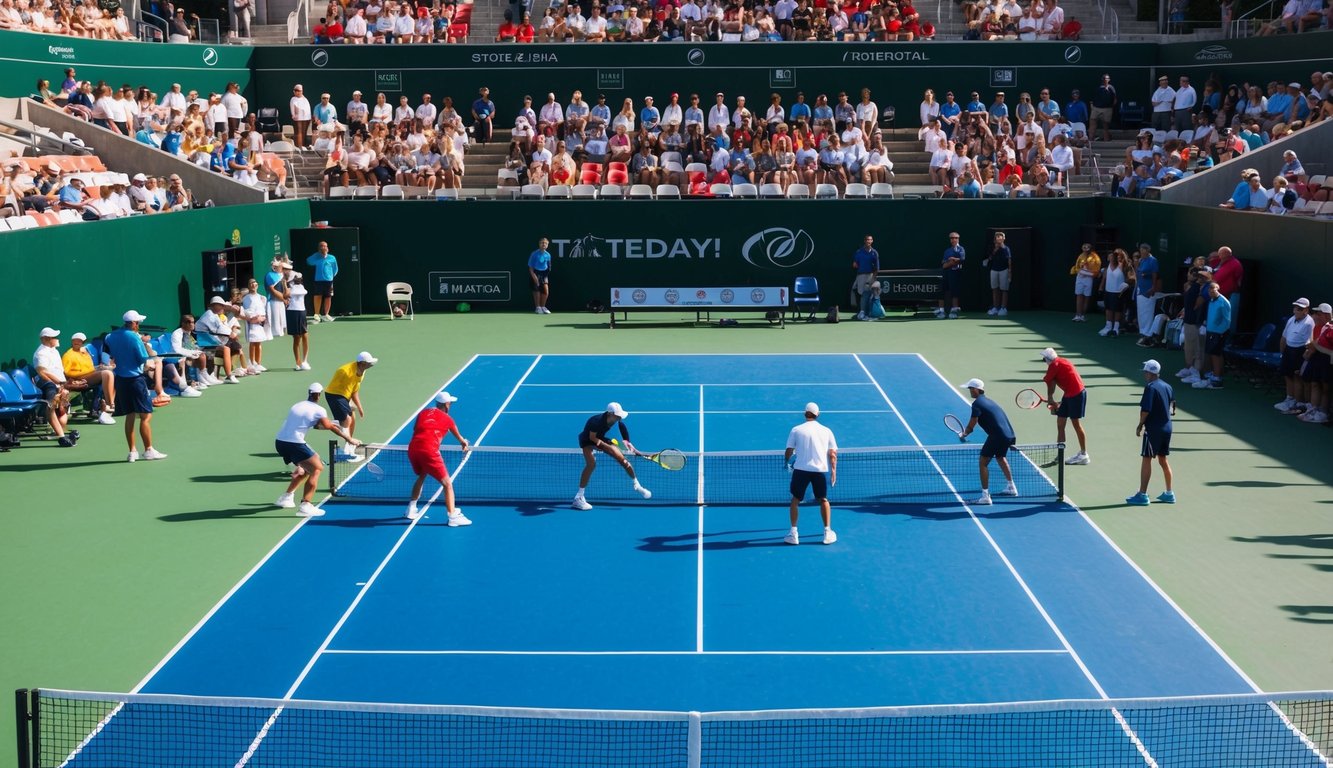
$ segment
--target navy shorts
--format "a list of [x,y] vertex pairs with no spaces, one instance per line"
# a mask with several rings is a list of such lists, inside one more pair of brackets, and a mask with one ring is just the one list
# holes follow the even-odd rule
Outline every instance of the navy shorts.
[[1306,361],[1301,371],[1301,376],[1304,381],[1317,383],[1321,383],[1327,380],[1330,368],[1329,357],[1325,354],[1316,350],[1312,356]]
[[35,383],[41,393],[42,399],[49,402],[55,399],[59,390],[59,385],[54,382],[44,379],[38,378]]
[[943,270],[943,292],[953,297],[959,296],[962,288],[962,270],[958,269]]
[[1001,436],[988,436],[981,449],[980,456],[988,458],[1005,458],[1010,447],[1016,443],[1016,438],[1008,438]]
[[1216,333],[1208,332],[1205,337],[1204,350],[1206,354],[1219,356],[1224,354],[1227,333]]
[[1142,442],[1141,456],[1150,458],[1160,456],[1166,456],[1170,454],[1171,431],[1157,432],[1145,429]]
[[349,400],[341,395],[331,394],[326,394],[326,399],[329,409],[330,418],[334,421],[340,423],[352,415],[353,410]]
[[1106,311],[1116,312],[1121,310],[1122,306],[1122,295],[1117,292],[1106,291],[1103,295],[1103,299],[1104,307]]
[[299,443],[280,440],[275,440],[275,448],[277,452],[283,459],[285,464],[297,465],[315,456],[315,452],[305,442]]
[[549,280],[550,270],[535,270],[535,278],[531,281],[533,285],[533,289],[537,290],[545,286],[549,286],[550,278]]
[[1300,371],[1304,362],[1304,347],[1296,347],[1288,346],[1281,352],[1281,359],[1279,368],[1280,372],[1283,376],[1296,376]]
[[822,501],[827,499],[827,482],[825,474],[806,470],[794,469],[790,482],[790,493],[795,500],[803,500],[807,488],[812,489],[815,500]]
[[287,309],[285,312],[287,335],[299,336],[308,334],[307,319],[307,313],[302,310],[297,310]]
[[129,377],[115,377],[115,416],[126,416],[132,414],[151,414],[154,410],[151,397],[146,379],[142,376],[133,376]]
[[1086,413],[1087,397],[1087,391],[1086,388],[1077,395],[1063,397],[1057,409],[1056,416],[1078,420],[1083,419]]
[[312,284],[311,290],[308,295],[326,298],[331,298],[333,294],[333,281],[321,281],[315,280]]

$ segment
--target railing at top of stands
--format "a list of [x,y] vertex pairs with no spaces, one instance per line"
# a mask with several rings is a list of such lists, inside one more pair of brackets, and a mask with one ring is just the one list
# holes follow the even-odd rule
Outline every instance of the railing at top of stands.
[[[166,19],[146,11],[142,11],[139,19],[136,20],[136,30],[139,40],[147,42],[162,42],[166,40],[169,34],[169,26]],[[145,33],[145,27],[155,30],[155,33]]]
[[196,42],[203,43],[221,43],[220,23],[217,19],[207,18],[200,18],[196,20],[197,24],[197,38]]
[[1252,31],[1253,22],[1259,19],[1271,20],[1276,14],[1270,11],[1279,4],[1279,0],[1268,0],[1231,21],[1230,28],[1227,32],[1229,37],[1234,38],[1249,37]]

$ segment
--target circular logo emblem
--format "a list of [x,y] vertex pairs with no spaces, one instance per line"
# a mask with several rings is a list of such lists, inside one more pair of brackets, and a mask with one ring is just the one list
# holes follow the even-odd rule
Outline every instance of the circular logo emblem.
[[707,298],[707,292],[702,289],[697,289],[695,295],[697,300],[703,300]]
[[742,256],[748,263],[761,268],[790,268],[798,266],[811,258],[814,252],[814,243],[812,238],[802,230],[793,231],[783,227],[774,227],[760,231],[746,240],[742,246]]
[[766,292],[763,289],[757,288],[752,290],[750,295],[752,302],[758,304],[763,302],[766,296]]
[[329,60],[329,55],[327,51],[321,48],[313,51],[311,55],[311,63],[317,67],[325,67]]
[[214,66],[218,60],[218,53],[214,48],[208,47],[203,50],[202,55],[203,62],[208,66]]
[[670,304],[676,304],[679,300],[680,296],[678,290],[674,289],[668,289],[665,294],[666,301]]
[[1073,64],[1079,62],[1082,56],[1082,52],[1080,46],[1069,46],[1064,53],[1064,58],[1067,63]]
[[733,303],[735,296],[733,290],[728,288],[721,291],[720,297],[723,303]]
[[646,302],[647,296],[646,292],[642,289],[635,289],[632,294],[632,300],[638,304],[642,304]]
[[698,48],[694,48],[689,51],[687,55],[687,62],[693,66],[699,66],[703,64],[705,60],[705,54],[703,50]]

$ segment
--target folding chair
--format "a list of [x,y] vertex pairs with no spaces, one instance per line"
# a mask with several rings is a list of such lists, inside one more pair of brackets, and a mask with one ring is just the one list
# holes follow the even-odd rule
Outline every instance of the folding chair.
[[[386,285],[386,295],[389,306],[389,314],[391,320],[404,315],[409,319],[414,319],[413,288],[408,282],[391,282]],[[395,308],[402,303],[406,305],[405,309],[400,309],[402,315],[395,313]]]

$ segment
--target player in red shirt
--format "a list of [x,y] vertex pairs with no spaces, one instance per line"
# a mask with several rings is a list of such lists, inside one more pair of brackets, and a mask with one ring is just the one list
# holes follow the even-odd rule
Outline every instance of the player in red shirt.
[[449,527],[467,526],[472,522],[454,507],[455,499],[452,483],[440,452],[440,446],[445,435],[450,434],[458,441],[464,451],[469,450],[469,442],[461,436],[453,419],[448,414],[451,405],[458,399],[444,391],[437,394],[434,399],[435,407],[423,410],[416,420],[407,453],[408,459],[416,478],[406,516],[410,519],[417,519],[420,515],[417,505],[426,477],[433,477],[442,485],[448,514],[447,521]]
[[[1086,388],[1076,368],[1069,360],[1059,357],[1052,347],[1042,349],[1041,357],[1049,365],[1044,378],[1047,388],[1047,407],[1057,418],[1057,440],[1064,444],[1066,435],[1066,423],[1072,420],[1073,428],[1079,442],[1079,452],[1065,462],[1071,465],[1088,465],[1090,461],[1086,446],[1086,434],[1080,422],[1086,413],[1087,395]],[[1057,386],[1062,390],[1062,397],[1058,404],[1054,401],[1054,391]]]

